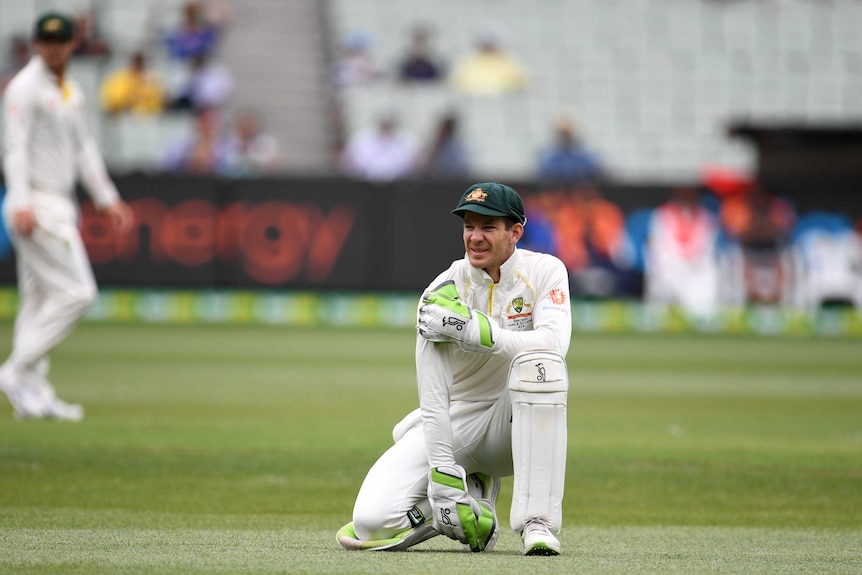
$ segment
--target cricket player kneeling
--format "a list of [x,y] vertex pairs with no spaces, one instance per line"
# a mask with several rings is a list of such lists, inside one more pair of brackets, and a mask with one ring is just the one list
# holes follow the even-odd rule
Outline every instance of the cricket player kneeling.
[[452,212],[462,219],[465,256],[432,280],[417,307],[416,370],[420,408],[397,425],[393,444],[377,459],[362,483],[354,506],[353,521],[338,531],[338,543],[350,549],[405,549],[440,533],[464,544],[472,551],[488,551],[495,545],[498,529],[495,512],[500,477],[515,475],[510,525],[522,538],[524,555],[558,555],[566,458],[566,408],[568,379],[565,361],[572,329],[568,271],[558,257],[515,248],[527,222],[522,200],[515,190],[496,181],[471,185]]
[[515,475],[510,520],[512,529],[522,534],[525,555],[557,555],[560,551],[560,543],[554,535],[559,533],[561,526],[567,443],[566,409],[568,382],[567,368],[563,357],[551,351],[528,351],[515,356],[511,364],[508,385],[512,408],[512,452]]

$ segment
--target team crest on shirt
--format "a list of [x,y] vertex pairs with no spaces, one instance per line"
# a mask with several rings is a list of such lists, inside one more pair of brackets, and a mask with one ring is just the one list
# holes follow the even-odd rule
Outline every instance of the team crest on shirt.
[[523,331],[532,329],[532,313],[533,304],[527,301],[521,296],[512,299],[506,307],[504,317],[507,329],[515,331]]

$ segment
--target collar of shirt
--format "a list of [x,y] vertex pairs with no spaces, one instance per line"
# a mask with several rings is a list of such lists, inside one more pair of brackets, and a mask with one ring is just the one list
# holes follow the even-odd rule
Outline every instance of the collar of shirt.
[[[505,287],[513,283],[516,277],[515,274],[519,264],[520,256],[517,246],[513,253],[501,266],[501,271],[499,285]],[[495,284],[489,274],[483,269],[476,268],[471,265],[467,259],[467,264],[469,267],[469,275],[471,283],[476,285],[489,286]]]
[[34,55],[32,58],[32,63],[46,83],[61,93],[64,102],[68,102],[74,92],[72,87],[72,83],[68,77],[63,78],[62,85],[58,76],[50,70],[40,56]]

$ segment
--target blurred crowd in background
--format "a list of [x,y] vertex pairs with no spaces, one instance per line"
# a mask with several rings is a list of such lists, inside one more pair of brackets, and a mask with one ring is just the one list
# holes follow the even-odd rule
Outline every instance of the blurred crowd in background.
[[[127,115],[146,122],[169,115],[175,116],[183,129],[155,143],[147,170],[235,176],[261,175],[278,170],[279,147],[275,137],[266,133],[256,110],[229,106],[234,85],[233,73],[218,58],[218,43],[231,21],[232,9],[227,3],[190,1],[175,6],[176,14],[165,16],[166,26],[156,26],[148,30],[144,41],[130,53],[115,51],[110,38],[118,33],[105,34],[99,19],[99,2],[84,3],[86,10],[74,13],[78,43],[74,58],[80,67],[90,65],[97,71],[97,91],[86,94],[107,126]],[[3,67],[0,90],[30,59],[29,29],[25,29],[7,39],[8,55]],[[107,149],[105,154],[112,169],[123,170],[123,165]],[[111,145],[98,129],[95,134],[105,147]],[[163,60],[160,69],[155,69],[150,64],[152,58]],[[12,2],[5,2],[2,10],[10,10]],[[47,3],[46,9],[56,3]]]
[[826,307],[855,307],[862,310],[862,217],[854,223],[846,214],[822,211],[799,214],[790,201],[767,191],[758,181],[717,167],[705,171],[703,184],[675,186],[664,203],[626,212],[602,195],[600,186],[588,180],[535,194],[526,200],[528,223],[522,245],[558,255],[570,271],[573,297],[603,299],[618,297],[639,297],[656,306],[676,305],[690,317],[707,325],[715,320],[722,309],[751,305],[781,306],[813,311]]
[[[33,12],[56,7],[75,13],[80,44],[72,72],[88,73],[98,135],[111,169],[243,177],[322,173],[383,184],[412,177],[460,181],[492,179],[543,182],[542,192],[529,197],[526,246],[557,254],[570,269],[574,295],[585,298],[639,296],[658,305],[677,304],[707,322],[724,304],[862,305],[862,216],[823,212],[798,214],[791,199],[758,184],[751,149],[716,147],[725,126],[691,109],[683,96],[768,119],[802,113],[808,118],[853,123],[862,119],[862,43],[846,40],[859,23],[844,25],[821,11],[843,8],[858,16],[858,2],[800,0],[694,1],[686,6],[667,0],[655,11],[691,10],[691,5],[747,5],[755,19],[748,29],[730,23],[716,36],[705,12],[689,12],[692,22],[626,13],[625,2],[555,0],[544,7],[575,18],[578,9],[599,23],[606,9],[616,20],[604,30],[628,37],[610,47],[583,44],[565,18],[503,20],[540,5],[496,0],[432,3],[334,0],[284,3],[281,8],[316,25],[276,21],[252,2],[213,0],[133,3],[92,0],[53,2],[0,0],[4,44],[0,88],[29,60],[29,14],[17,24],[6,16],[27,6]],[[625,212],[602,194],[604,182],[658,178],[674,189],[663,205]],[[320,59],[295,62],[293,53],[279,50],[261,22],[318,48]],[[327,113],[319,128],[293,128],[283,118],[310,116],[317,108],[295,96],[304,90]],[[775,60],[791,74],[766,86],[755,81],[775,45]],[[282,91],[280,79],[296,68],[320,87]],[[264,45],[247,47],[245,61],[224,44],[234,35],[247,44],[257,34]],[[783,28],[769,22],[799,3],[808,7]],[[657,90],[675,105],[663,108],[664,101],[637,102],[639,88]],[[702,58],[721,56],[722,79],[701,71]],[[556,77],[579,71],[586,84],[573,89]],[[638,47],[667,42],[666,54],[641,53]],[[319,140],[326,148],[322,160],[304,160]],[[800,87],[806,91],[802,112],[791,107]],[[274,86],[266,99],[251,82]],[[831,84],[822,93],[807,85],[813,80]],[[437,13],[462,15],[457,21],[440,22]],[[258,33],[247,16],[259,11]],[[132,31],[136,42],[118,42]],[[701,46],[694,55],[686,42]],[[634,115],[634,131],[624,121]]]

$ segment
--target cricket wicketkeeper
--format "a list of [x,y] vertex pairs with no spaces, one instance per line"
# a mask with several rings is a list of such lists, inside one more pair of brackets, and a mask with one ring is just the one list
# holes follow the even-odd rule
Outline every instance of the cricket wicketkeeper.
[[561,526],[567,440],[566,409],[568,379],[565,358],[571,339],[571,312],[567,269],[557,257],[516,248],[527,224],[522,199],[512,187],[494,182],[475,184],[464,193],[453,212],[462,218],[465,255],[432,281],[419,304],[416,361],[420,405],[393,428],[394,443],[370,469],[357,495],[352,521],[338,531],[337,540],[344,548],[359,550],[404,550],[441,533],[477,552],[491,550],[499,536],[495,507],[502,477],[514,475],[511,528],[521,535],[525,555],[559,555],[558,535]]

